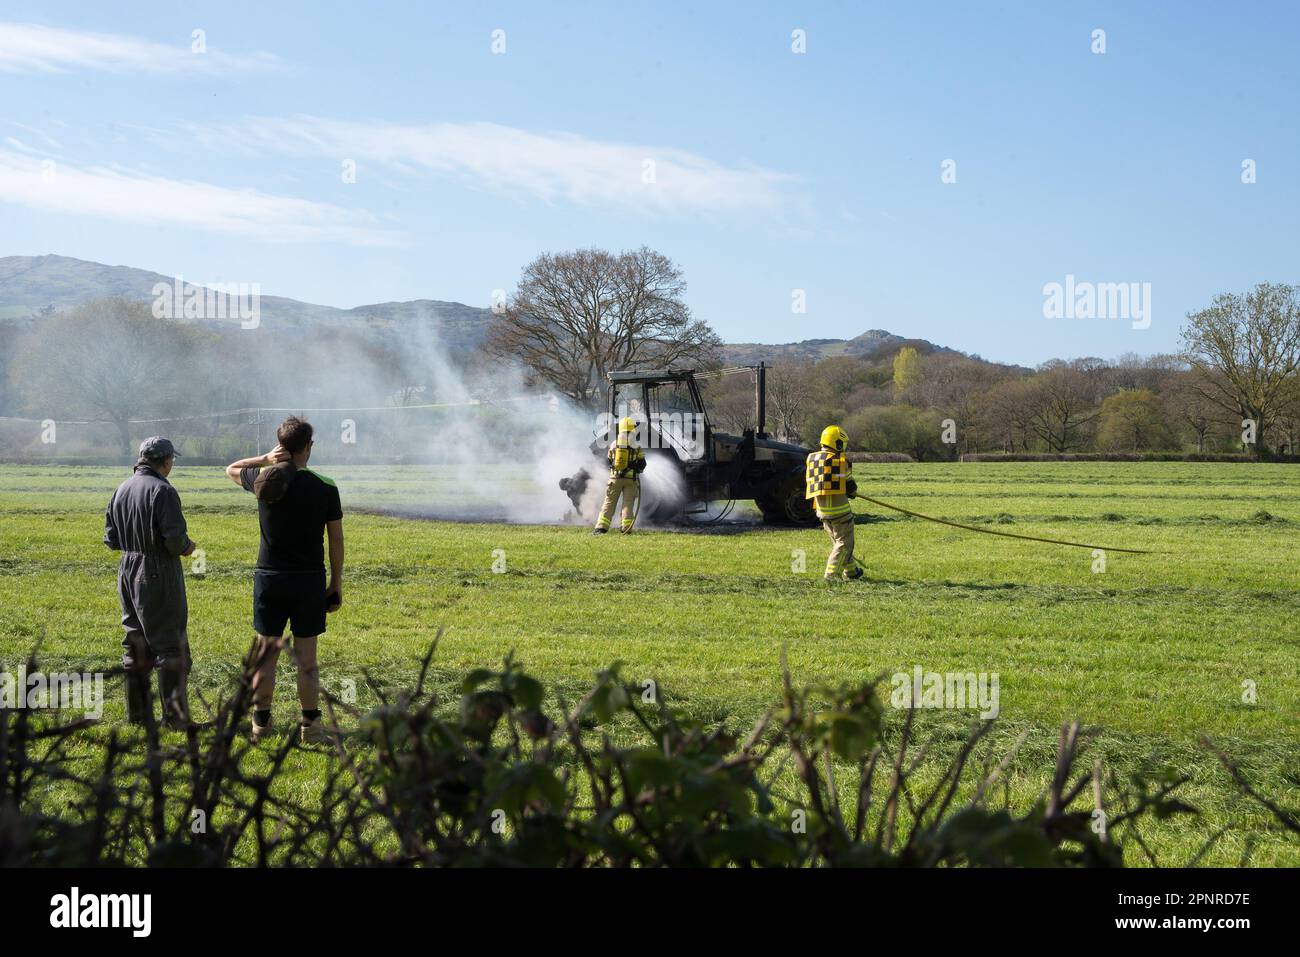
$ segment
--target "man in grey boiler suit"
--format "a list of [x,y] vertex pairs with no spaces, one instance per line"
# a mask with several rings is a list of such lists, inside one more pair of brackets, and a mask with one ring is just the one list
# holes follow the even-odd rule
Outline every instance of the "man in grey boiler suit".
[[178,493],[167,479],[177,454],[170,440],[155,436],[142,442],[133,475],[118,487],[107,508],[104,544],[122,553],[118,575],[118,589],[125,632],[123,662],[126,672],[128,721],[143,724],[149,705],[150,673],[157,669],[165,722],[180,727],[188,721],[187,678],[191,666],[187,629],[188,610],[181,558],[192,554],[196,544],[189,539]]

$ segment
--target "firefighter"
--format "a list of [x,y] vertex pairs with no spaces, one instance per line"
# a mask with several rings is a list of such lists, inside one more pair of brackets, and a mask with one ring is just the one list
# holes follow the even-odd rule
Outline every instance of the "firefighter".
[[831,425],[823,430],[820,439],[821,448],[807,456],[805,497],[814,501],[815,510],[832,543],[825,570],[825,580],[830,581],[842,576],[849,580],[861,578],[863,573],[854,556],[854,518],[849,500],[857,493],[856,483],[851,476],[851,464],[845,456],[849,439],[838,425]]
[[607,459],[610,466],[610,473],[600,514],[592,534],[605,534],[608,530],[621,495],[622,501],[621,525],[620,530],[624,535],[630,533],[635,522],[640,494],[639,477],[646,467],[646,460],[643,450],[635,442],[636,421],[629,417],[619,420],[616,441],[610,445],[607,451]]

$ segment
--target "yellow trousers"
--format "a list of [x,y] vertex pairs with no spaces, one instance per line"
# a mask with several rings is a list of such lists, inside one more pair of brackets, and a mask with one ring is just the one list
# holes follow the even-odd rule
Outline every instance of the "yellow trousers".
[[628,532],[633,528],[639,496],[639,481],[634,478],[611,478],[608,482],[600,514],[595,527],[602,530],[610,527],[618,501],[622,497],[621,531]]
[[825,570],[825,577],[830,578],[845,573],[851,573],[856,566],[853,559],[854,545],[854,527],[853,514],[849,513],[840,517],[823,519],[822,523],[832,543]]

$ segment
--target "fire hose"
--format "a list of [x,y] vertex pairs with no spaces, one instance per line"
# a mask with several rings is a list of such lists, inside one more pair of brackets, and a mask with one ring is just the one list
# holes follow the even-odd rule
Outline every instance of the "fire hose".
[[[1017,539],[1098,550],[1134,554],[1154,554],[1149,550],[1143,550],[1128,548],[1113,548],[1076,542],[1038,537],[995,530],[968,525],[926,515],[866,496],[856,492],[851,498],[856,498],[909,516],[944,525],[970,531]],[[855,561],[859,560],[854,556]]]

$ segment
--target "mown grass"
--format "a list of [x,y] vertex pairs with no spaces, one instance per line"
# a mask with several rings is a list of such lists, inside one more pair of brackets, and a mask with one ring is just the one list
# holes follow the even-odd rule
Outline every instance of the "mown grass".
[[[1294,466],[1175,463],[986,463],[951,465],[860,465],[854,469],[864,493],[925,513],[1005,531],[1158,552],[1147,556],[1108,553],[1102,574],[1089,551],[983,536],[862,508],[857,550],[868,571],[863,583],[826,585],[819,579],[827,543],[821,530],[772,530],[750,524],[703,530],[639,530],[633,537],[589,537],[585,526],[469,524],[403,519],[368,509],[453,507],[460,483],[446,470],[411,467],[330,470],[342,490],[348,548],[345,603],[321,645],[323,681],[334,692],[354,681],[362,707],[375,702],[362,673],[405,684],[437,627],[447,628],[437,659],[444,682],[513,651],[552,692],[574,701],[601,667],[621,658],[630,678],[653,678],[676,705],[697,716],[746,725],[778,697],[781,647],[799,681],[853,681],[921,666],[929,671],[998,672],[1000,682],[999,742],[1030,732],[1011,781],[1012,800],[1030,802],[1046,780],[1058,726],[1069,717],[1105,727],[1094,751],[1124,773],[1153,760],[1192,776],[1185,797],[1205,812],[1199,822],[1173,820],[1143,835],[1165,864],[1185,863],[1223,826],[1202,863],[1296,865],[1300,848],[1237,792],[1197,739],[1204,734],[1238,758],[1259,789],[1294,807],[1300,764],[1300,590],[1297,579],[1300,486]],[[101,546],[103,508],[123,470],[97,468],[0,466],[0,665],[13,669],[38,639],[46,667],[91,670],[113,666],[120,655],[114,555]],[[211,697],[229,680],[251,637],[251,570],[258,549],[255,504],[216,469],[181,468],[172,474],[208,569],[188,582],[196,687]],[[309,796],[328,756],[303,752],[282,786]],[[921,726],[947,743],[973,715],[931,713]],[[277,716],[287,725],[294,714],[293,676],[285,669],[277,691]],[[526,476],[506,480],[508,495],[526,488]],[[1257,703],[1243,703],[1243,682],[1257,688]],[[123,705],[112,699],[105,716],[120,722]],[[556,518],[568,504],[556,489]]]

